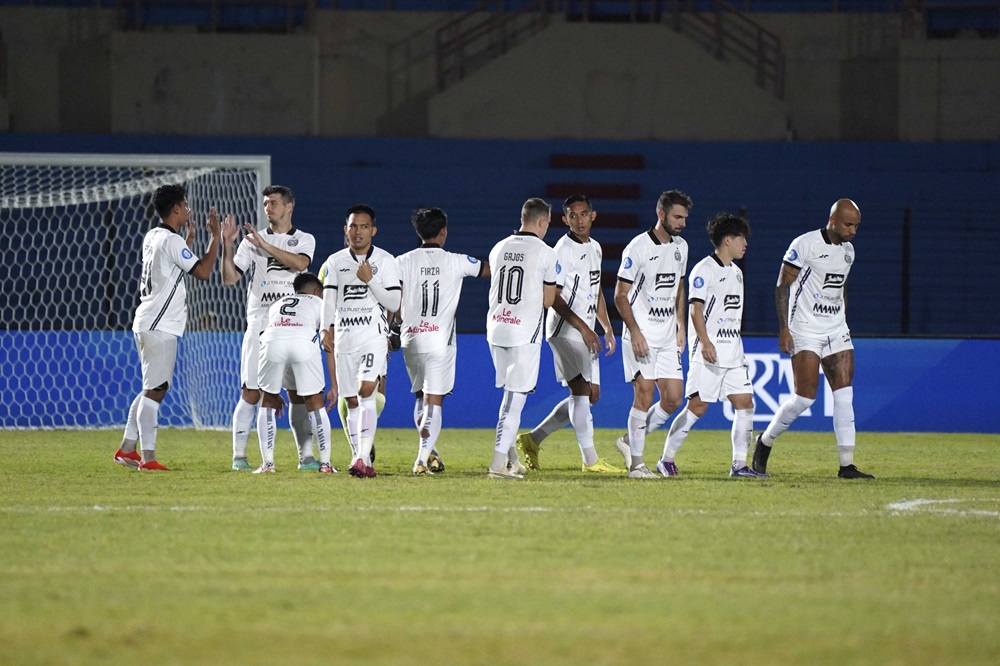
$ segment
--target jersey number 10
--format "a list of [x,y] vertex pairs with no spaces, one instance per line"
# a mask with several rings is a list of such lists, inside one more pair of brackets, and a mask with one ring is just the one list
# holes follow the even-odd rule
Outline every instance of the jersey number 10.
[[497,275],[498,281],[498,304],[502,304],[505,302],[510,305],[516,305],[521,301],[524,276],[524,269],[520,266],[513,266],[509,268],[505,266],[501,267]]

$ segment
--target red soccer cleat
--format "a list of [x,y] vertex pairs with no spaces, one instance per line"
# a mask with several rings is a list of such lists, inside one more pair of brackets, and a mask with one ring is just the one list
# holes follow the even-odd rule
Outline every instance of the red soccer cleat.
[[365,478],[376,478],[377,474],[373,466],[367,465],[369,466],[365,466]]
[[113,459],[116,464],[137,469],[141,462],[141,455],[136,451],[125,453],[119,448],[114,455]]
[[138,468],[139,470],[162,471],[170,471],[169,469],[154,459],[153,461],[147,462],[140,462]]
[[366,471],[367,467],[362,459],[358,458],[350,467],[348,471],[351,476],[358,478],[366,478]]

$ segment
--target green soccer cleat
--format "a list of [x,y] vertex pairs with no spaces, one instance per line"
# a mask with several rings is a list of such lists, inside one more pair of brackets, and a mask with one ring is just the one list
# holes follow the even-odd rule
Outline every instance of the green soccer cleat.
[[320,463],[314,459],[307,462],[300,462],[298,465],[298,470],[305,471],[318,471],[320,468]]
[[540,467],[538,459],[540,447],[531,436],[530,432],[526,432],[517,436],[516,441],[517,452],[524,458],[528,469],[539,470]]
[[254,469],[248,462],[246,458],[238,458],[233,460],[232,465],[232,470],[237,471],[249,471]]

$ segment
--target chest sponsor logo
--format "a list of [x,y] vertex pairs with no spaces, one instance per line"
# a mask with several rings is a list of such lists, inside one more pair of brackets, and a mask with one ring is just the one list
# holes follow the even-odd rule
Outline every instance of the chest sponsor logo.
[[371,323],[372,319],[371,315],[361,316],[341,317],[339,321],[341,328],[360,327],[366,326]]
[[812,309],[813,313],[821,315],[835,315],[839,313],[841,309],[841,305],[830,305],[818,302],[813,305]]
[[832,273],[828,273],[825,275],[823,287],[824,289],[829,288],[838,289],[843,287],[845,280],[845,275]]
[[731,328],[722,328],[717,332],[716,336],[717,340],[723,341],[724,340],[732,340],[739,339],[741,336],[739,329]]
[[267,263],[267,272],[276,271],[295,272],[290,268],[273,257],[269,257]]
[[600,283],[601,275],[601,270],[593,270],[589,272],[589,279],[591,287],[596,286]]
[[741,304],[741,295],[726,295],[724,299],[724,310],[739,309]]
[[676,273],[655,274],[654,290],[667,289],[671,289],[675,287],[676,283]]
[[344,290],[344,301],[364,299],[367,295],[368,289],[367,285],[345,285]]
[[665,319],[673,316],[675,313],[674,307],[654,307],[649,309],[649,319]]

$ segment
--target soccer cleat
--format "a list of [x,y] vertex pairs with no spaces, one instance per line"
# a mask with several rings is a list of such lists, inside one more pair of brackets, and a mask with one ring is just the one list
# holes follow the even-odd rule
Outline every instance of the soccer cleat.
[[742,467],[738,467],[734,463],[729,470],[729,477],[734,478],[769,478],[769,475],[765,474],[760,474],[751,469],[749,466],[743,465]]
[[582,471],[596,473],[601,473],[622,474],[625,470],[613,466],[602,459],[598,459],[593,465],[582,465]]
[[365,478],[375,478],[377,475],[375,468],[371,465],[365,465]]
[[633,479],[656,479],[658,478],[645,464],[641,464],[636,468],[630,470],[628,474],[628,478]]
[[138,469],[141,462],[141,455],[136,451],[125,453],[119,448],[114,455],[113,461],[117,464],[135,469]]
[[156,460],[154,460],[147,462],[139,462],[138,470],[157,471],[170,471],[169,469],[160,463]]
[[414,465],[411,473],[415,476],[425,476],[435,474],[428,467],[419,461],[417,461]]
[[631,453],[629,444],[625,440],[625,434],[615,441],[614,446],[619,453],[623,458],[627,470],[631,464]]
[[366,478],[366,466],[364,462],[360,457],[353,462],[348,471],[351,476],[357,478]]
[[439,454],[436,450],[432,450],[429,455],[427,465],[428,469],[433,473],[437,474],[445,471],[445,465],[441,459]]
[[319,463],[317,470],[322,474],[332,474],[337,473],[340,471],[329,463]]
[[656,468],[664,478],[679,477],[679,469],[673,461],[669,461],[659,460],[657,463]]
[[233,460],[232,466],[232,470],[237,471],[250,470],[254,469],[248,462],[246,458],[237,458]]
[[771,448],[763,444],[762,439],[762,433],[757,435],[752,461],[752,469],[759,474],[765,474],[767,466],[768,458],[771,452]]
[[516,447],[519,454],[525,459],[528,469],[540,469],[538,458],[540,447],[535,441],[528,431],[517,436],[516,441]]
[[497,471],[489,467],[487,473],[488,478],[499,479],[504,479],[508,480],[513,479],[523,479],[523,475],[515,473],[506,469],[502,471]]
[[861,471],[853,464],[839,467],[838,477],[848,479],[874,479],[875,475],[868,474]]
[[529,470],[518,460],[516,461],[508,461],[507,466],[507,470],[515,474],[523,476]]
[[273,462],[265,462],[251,473],[255,474],[276,473],[275,466]]
[[321,464],[314,459],[308,462],[300,462],[298,465],[298,470],[307,471],[316,471],[320,469]]

